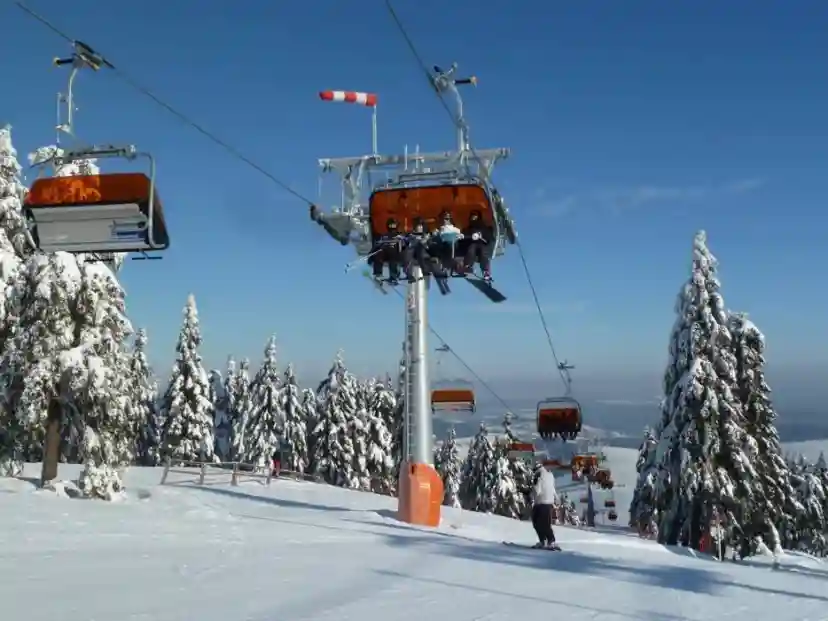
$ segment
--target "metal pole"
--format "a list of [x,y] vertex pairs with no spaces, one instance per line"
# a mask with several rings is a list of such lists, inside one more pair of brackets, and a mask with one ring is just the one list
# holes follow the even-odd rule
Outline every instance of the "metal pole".
[[412,462],[433,465],[433,436],[429,392],[427,332],[427,294],[425,278],[420,267],[415,265],[412,270],[413,282],[408,284],[408,308],[410,327],[408,335],[409,342],[411,385],[411,416],[414,424],[415,438]]
[[372,107],[372,154],[377,156],[378,152],[378,136],[377,113],[377,104]]

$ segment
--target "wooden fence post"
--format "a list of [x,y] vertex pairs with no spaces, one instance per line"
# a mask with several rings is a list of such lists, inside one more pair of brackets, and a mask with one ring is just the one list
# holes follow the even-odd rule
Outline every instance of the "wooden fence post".
[[239,462],[234,462],[233,464],[233,468],[231,480],[231,485],[233,486],[237,486],[238,484],[238,470]]
[[165,485],[171,466],[171,458],[167,456],[165,463],[161,481],[159,485]]
[[207,471],[207,464],[208,463],[204,462],[201,464],[199,480],[199,485],[204,485]]

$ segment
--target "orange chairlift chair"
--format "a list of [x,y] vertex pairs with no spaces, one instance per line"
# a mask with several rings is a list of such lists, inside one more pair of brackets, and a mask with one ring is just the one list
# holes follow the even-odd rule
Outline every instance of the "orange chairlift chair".
[[441,374],[444,367],[444,356],[452,352],[450,348],[446,343],[436,349],[438,355],[435,367],[435,379],[431,395],[432,414],[440,411],[467,412],[476,413],[476,403],[475,394],[472,384],[465,380],[457,378],[447,379],[442,379]]
[[[32,165],[43,167],[49,165],[55,172],[61,166],[100,158],[147,159],[148,173],[137,172],[44,177],[36,179],[24,201],[24,211],[32,241],[37,248],[45,252],[96,253],[145,252],[167,249],[170,243],[161,203],[156,190],[156,166],[152,154],[139,152],[132,145],[124,147],[106,146],[56,147],[43,154]],[[72,67],[67,89],[58,99],[58,131],[74,141],[73,113],[76,109],[73,94],[73,87],[77,73],[83,69],[98,70],[112,65],[89,46],[74,40],[72,56],[55,59],[54,65]]]
[[582,421],[580,404],[573,398],[569,397],[547,398],[537,404],[537,432],[543,439],[559,437],[565,439],[575,439],[581,431]]

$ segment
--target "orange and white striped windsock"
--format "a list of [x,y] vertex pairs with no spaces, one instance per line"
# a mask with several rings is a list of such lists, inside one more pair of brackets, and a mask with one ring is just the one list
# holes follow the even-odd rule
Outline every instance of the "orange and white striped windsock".
[[335,90],[328,90],[319,92],[319,98],[324,101],[335,102],[341,102],[355,104],[373,108],[377,106],[378,98],[376,94],[363,92]]

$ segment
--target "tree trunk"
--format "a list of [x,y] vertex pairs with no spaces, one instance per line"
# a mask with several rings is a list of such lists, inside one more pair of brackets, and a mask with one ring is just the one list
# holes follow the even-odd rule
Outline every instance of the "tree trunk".
[[56,399],[52,399],[49,405],[46,426],[43,455],[43,463],[41,477],[41,486],[45,486],[46,483],[57,478],[60,453],[62,408],[60,402]]

